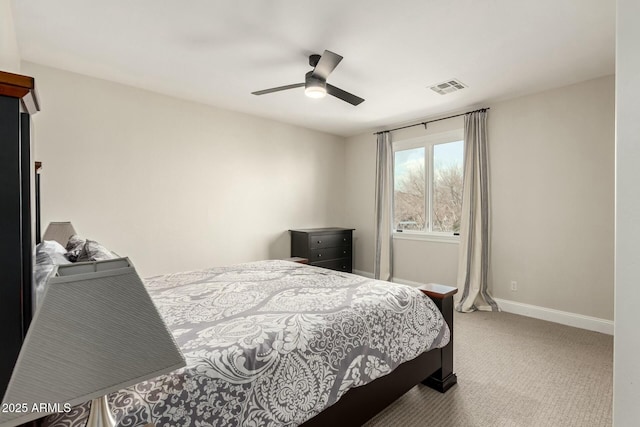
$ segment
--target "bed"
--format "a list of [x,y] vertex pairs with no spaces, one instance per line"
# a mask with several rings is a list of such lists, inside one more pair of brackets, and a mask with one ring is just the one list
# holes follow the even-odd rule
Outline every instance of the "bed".
[[[273,260],[155,277],[146,280],[146,286],[187,359],[187,368],[144,382],[109,396],[111,406],[121,426],[155,425],[268,426],[291,426],[319,422],[313,418],[333,405],[348,392],[383,377],[403,363],[414,360],[423,353],[446,346],[450,340],[450,330],[433,301],[413,287],[372,280],[359,276],[290,262]],[[60,414],[48,417],[43,424],[48,427],[85,426],[89,404],[77,406],[70,414]]]
[[[145,283],[189,361],[187,368],[110,395],[110,401],[121,426],[155,425],[360,425],[421,381],[442,393],[456,383],[453,367],[453,288],[426,287],[422,290],[284,261],[260,262],[150,278]],[[7,187],[22,215],[13,216],[3,223],[5,228],[20,230],[16,238],[20,245],[5,245],[8,253],[15,250],[22,260],[18,267],[8,261],[2,265],[15,270],[17,279],[6,283],[3,290],[12,297],[0,299],[3,316],[3,344],[9,345],[1,360],[3,391],[30,318],[33,287],[31,281],[33,234],[28,219],[40,216],[24,201],[33,189],[28,179],[30,157],[28,148],[28,113],[22,113],[22,130],[16,143],[23,174],[13,189]],[[40,423],[49,426],[83,426],[89,408],[86,403],[75,408],[71,414],[49,416]],[[6,95],[6,90],[0,96],[25,100],[24,92]],[[23,85],[35,95],[33,79]],[[302,329],[319,340],[303,339]],[[8,110],[19,106],[10,103]]]

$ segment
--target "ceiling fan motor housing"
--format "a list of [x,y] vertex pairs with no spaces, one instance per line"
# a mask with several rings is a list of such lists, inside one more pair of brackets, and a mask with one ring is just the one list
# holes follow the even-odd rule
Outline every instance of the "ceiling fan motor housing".
[[326,89],[326,80],[319,77],[315,76],[312,75],[312,71],[310,71],[306,73],[305,78],[305,88],[312,87],[322,87],[322,88]]

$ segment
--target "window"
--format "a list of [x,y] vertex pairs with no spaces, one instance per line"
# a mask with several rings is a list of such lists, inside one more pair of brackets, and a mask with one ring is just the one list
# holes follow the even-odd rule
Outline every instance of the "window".
[[394,142],[394,167],[393,226],[396,233],[451,235],[459,232],[462,204],[463,166],[463,156],[464,144],[462,138],[462,130],[413,140]]

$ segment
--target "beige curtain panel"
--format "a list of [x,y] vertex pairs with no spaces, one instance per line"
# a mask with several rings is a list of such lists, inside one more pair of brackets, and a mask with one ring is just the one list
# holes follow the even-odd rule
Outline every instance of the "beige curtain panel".
[[456,307],[458,312],[470,312],[478,310],[489,311],[499,311],[498,305],[488,293],[489,243],[489,198],[487,138],[487,110],[481,110],[465,114],[465,143],[462,217],[460,235],[458,274],[457,284],[462,291],[460,300]]
[[375,206],[375,246],[374,279],[391,281],[392,276],[392,190],[393,168],[393,155],[391,137],[389,132],[377,133],[376,181]]

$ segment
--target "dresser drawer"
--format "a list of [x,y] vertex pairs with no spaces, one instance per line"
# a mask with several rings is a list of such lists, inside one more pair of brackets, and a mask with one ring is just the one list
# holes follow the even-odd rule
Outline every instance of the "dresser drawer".
[[338,247],[315,249],[311,249],[309,252],[309,262],[329,260],[340,258],[351,258],[351,247],[344,246],[346,247]]
[[352,271],[352,258],[343,258],[341,259],[337,259],[325,261],[317,261],[311,262],[308,264],[315,266],[329,269],[351,273]]
[[347,246],[350,247],[352,243],[351,238],[351,233],[338,233],[334,234],[313,234],[309,235],[309,249],[316,249],[336,247],[343,247]]

